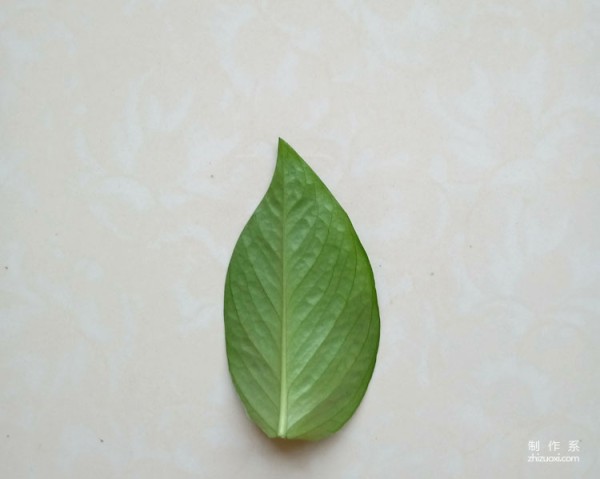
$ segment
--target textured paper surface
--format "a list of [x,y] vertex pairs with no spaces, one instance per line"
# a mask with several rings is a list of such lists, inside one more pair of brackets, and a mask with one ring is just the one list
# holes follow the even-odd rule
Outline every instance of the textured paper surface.
[[[600,200],[600,4],[596,1],[413,2],[129,1],[9,1],[0,4],[0,477],[7,478],[238,478],[401,478],[599,478]],[[278,135],[290,142],[321,176],[350,215],[374,266],[382,317],[382,339],[373,381],[356,415],[339,434],[324,442],[291,445],[268,441],[245,416],[226,369],[222,310],[225,269],[240,230],[264,193],[273,170]],[[528,463],[530,441],[540,441],[539,455],[548,455],[548,442],[557,441],[563,456],[577,439],[579,463]]]

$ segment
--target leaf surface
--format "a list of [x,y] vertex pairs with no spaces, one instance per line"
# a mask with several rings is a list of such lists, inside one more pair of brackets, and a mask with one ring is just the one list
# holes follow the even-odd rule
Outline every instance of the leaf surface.
[[368,258],[346,213],[316,174],[288,144],[280,139],[275,172],[267,192],[243,230],[234,249],[226,277],[224,309],[227,359],[233,382],[248,414],[267,436],[294,439],[320,440],[341,428],[355,411],[363,397],[373,372],[379,341],[379,315],[373,274]]

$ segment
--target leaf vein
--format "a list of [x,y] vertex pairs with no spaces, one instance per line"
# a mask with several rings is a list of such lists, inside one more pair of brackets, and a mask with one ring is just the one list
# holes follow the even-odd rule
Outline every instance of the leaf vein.
[[232,304],[234,308],[236,316],[242,330],[245,334],[249,342],[258,353],[273,374],[274,378],[278,378],[276,372],[267,359],[262,351],[258,348],[256,344],[250,335],[239,313],[236,302],[235,297],[232,290],[231,281],[229,281],[230,296],[232,300]]
[[[337,316],[328,332],[313,353],[309,358],[301,369],[296,375],[294,379],[290,385],[290,391],[301,374],[312,360],[317,353],[325,343],[335,329],[340,317],[341,317],[346,310],[350,302],[351,301],[347,301],[342,310]],[[356,257],[354,273],[353,274],[352,285],[350,289],[349,297],[351,296],[353,291],[356,278],[357,266],[358,262],[358,258]],[[310,335],[303,343],[304,344],[310,339]],[[311,331],[311,336],[314,331],[315,327]],[[357,315],[357,319],[361,316]]]
[[[365,346],[368,342],[369,336],[373,322],[374,315],[372,313],[371,316],[367,333],[359,351],[353,362],[336,385],[332,390],[332,393],[343,384],[344,380],[351,371],[353,370],[354,366],[363,352]],[[307,435],[320,427],[328,421],[332,420],[340,414],[340,411],[331,417],[324,420],[309,430],[305,431],[303,435]],[[315,410],[318,405],[317,405],[295,421],[290,428],[291,428],[297,424]],[[365,373],[363,377],[372,372],[372,368],[366,368]],[[360,391],[360,388],[356,393],[357,395]],[[362,384],[362,380],[358,382]],[[349,399],[352,400],[354,396]],[[373,303],[370,304],[373,306]]]

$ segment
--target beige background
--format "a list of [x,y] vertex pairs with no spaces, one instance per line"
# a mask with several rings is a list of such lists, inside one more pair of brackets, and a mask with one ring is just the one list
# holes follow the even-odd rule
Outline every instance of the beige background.
[[[0,472],[1,478],[600,478],[600,353],[600,2],[523,0],[486,2],[368,1],[66,1],[4,0],[0,5]],[[225,269],[238,234],[266,189],[274,168],[277,136],[285,138],[307,159],[348,211],[373,262],[381,307],[382,338],[375,375],[358,413],[339,434],[321,443],[281,444],[266,440],[246,418],[228,377],[224,352],[222,300]],[[538,440],[545,455],[548,441],[560,441],[563,456],[570,440],[580,440],[579,464],[528,464],[528,442]]]

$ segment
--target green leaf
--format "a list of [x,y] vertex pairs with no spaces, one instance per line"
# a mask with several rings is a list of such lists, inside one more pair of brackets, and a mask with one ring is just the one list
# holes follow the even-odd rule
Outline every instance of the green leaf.
[[248,414],[269,437],[312,440],[324,438],[341,428],[353,414],[363,397],[373,372],[379,341],[379,315],[373,275],[368,258],[346,213],[316,174],[288,144],[280,139],[275,172],[267,192],[243,230],[233,252],[226,278],[224,308],[227,357],[233,382]]

